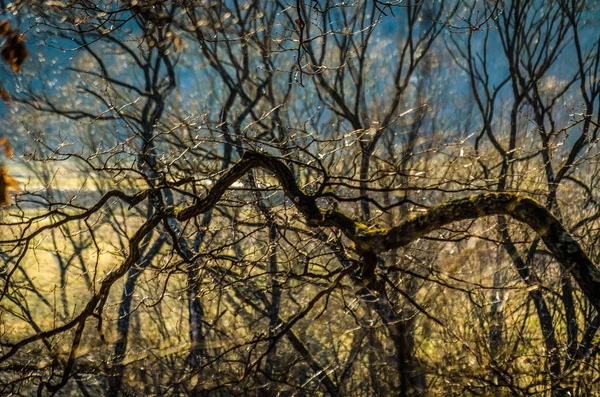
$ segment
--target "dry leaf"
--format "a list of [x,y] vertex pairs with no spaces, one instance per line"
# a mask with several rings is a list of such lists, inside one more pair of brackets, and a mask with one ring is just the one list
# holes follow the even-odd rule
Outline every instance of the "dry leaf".
[[11,97],[8,91],[4,86],[0,80],[0,99],[1,99],[8,105],[10,105],[12,101],[11,102]]
[[0,21],[0,36],[5,36],[11,33],[11,27],[10,22],[6,21],[8,20],[2,20],[4,21]]
[[10,198],[9,191],[11,189],[15,191],[20,192],[21,190],[18,185],[18,182],[13,178],[8,175],[4,167],[0,167],[0,205],[4,206],[10,202]]
[[0,54],[7,64],[11,66],[11,68],[15,73],[19,72],[22,64],[29,56],[28,51],[23,40],[24,36],[23,34],[11,33],[5,43]]
[[7,138],[5,137],[0,137],[0,146],[4,152],[7,157],[12,157],[13,155],[13,150]]
[[177,35],[173,35],[173,36],[172,40],[175,52],[179,53],[180,52],[182,51],[183,47],[183,42],[181,38]]

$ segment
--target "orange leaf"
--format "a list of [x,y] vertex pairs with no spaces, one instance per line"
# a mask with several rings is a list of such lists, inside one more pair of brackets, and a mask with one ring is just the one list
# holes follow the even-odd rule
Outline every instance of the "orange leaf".
[[4,168],[0,166],[0,205],[7,205],[10,201],[9,189],[16,190],[14,191],[20,192],[21,190],[18,185],[18,182],[13,178],[9,176]]
[[1,146],[4,152],[7,157],[12,157],[13,155],[13,150],[7,138],[5,137],[0,137],[0,148]]
[[4,20],[0,22],[0,36],[4,36],[8,35],[11,31],[11,25],[9,21],[5,20]]
[[11,97],[8,91],[0,81],[0,99],[1,99],[8,105],[12,104],[11,103]]
[[11,68],[15,73],[20,71],[20,68],[23,62],[28,58],[29,54],[27,49],[23,40],[24,36],[23,34],[12,33],[9,36],[4,45],[0,54],[7,64],[11,66]]

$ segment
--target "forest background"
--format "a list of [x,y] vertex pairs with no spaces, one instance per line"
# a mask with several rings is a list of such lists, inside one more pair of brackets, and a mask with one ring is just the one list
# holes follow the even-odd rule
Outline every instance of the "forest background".
[[21,1],[2,3],[2,129],[4,153],[0,185],[4,206],[0,215],[0,393],[4,395],[188,395],[475,396],[486,395],[599,396],[600,257],[600,170],[598,145],[600,94],[600,9],[595,1],[444,0],[418,1],[103,0]]

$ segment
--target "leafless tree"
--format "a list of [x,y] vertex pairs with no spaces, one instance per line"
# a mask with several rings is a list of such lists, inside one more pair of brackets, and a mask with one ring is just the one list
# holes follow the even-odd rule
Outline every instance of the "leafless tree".
[[5,7],[5,19],[24,32],[31,59],[6,83],[14,104],[3,112],[17,158],[4,164],[22,191],[1,214],[0,389],[4,394],[159,395],[597,395],[595,335],[600,324],[600,272],[595,242],[598,235],[597,163],[599,42],[588,22],[597,22],[593,4],[582,1],[354,1],[78,1],[18,2]]

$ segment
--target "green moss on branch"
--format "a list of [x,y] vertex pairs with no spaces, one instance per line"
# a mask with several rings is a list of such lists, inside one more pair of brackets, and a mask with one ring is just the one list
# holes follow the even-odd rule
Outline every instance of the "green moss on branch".
[[310,227],[333,227],[342,231],[353,243],[354,248],[360,255],[389,251],[406,245],[450,223],[494,215],[507,215],[528,225],[542,238],[548,248],[562,265],[571,272],[586,295],[598,310],[600,310],[600,271],[563,226],[548,210],[532,198],[513,193],[485,193],[447,201],[431,208],[427,211],[414,215],[395,227],[387,229],[374,229],[338,211],[324,210],[317,205],[315,197],[307,194],[297,184],[292,173],[285,163],[277,158],[266,154],[254,152],[246,152],[242,159],[231,168],[218,180],[205,198],[188,207],[166,214],[182,221],[206,212],[216,204],[231,185],[246,174],[251,168],[261,168],[274,174],[287,196],[305,218]]

